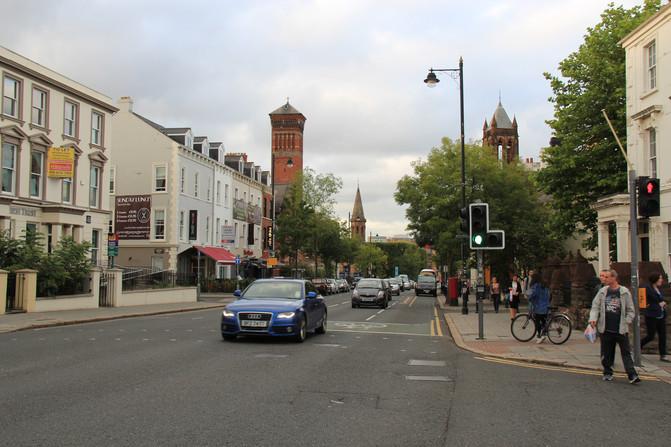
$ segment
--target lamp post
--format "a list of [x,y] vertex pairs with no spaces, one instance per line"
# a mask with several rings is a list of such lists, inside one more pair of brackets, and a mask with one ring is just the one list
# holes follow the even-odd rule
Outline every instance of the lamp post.
[[[461,178],[462,198],[461,209],[466,208],[466,202],[465,161],[465,141],[464,118],[464,99],[463,76],[463,58],[459,58],[459,68],[455,69],[435,69],[431,68],[427,77],[424,81],[428,87],[433,88],[440,82],[435,73],[436,72],[446,72],[455,80],[458,76],[460,95],[460,109],[461,153]],[[462,239],[462,248],[461,252],[462,262],[462,270],[465,275],[466,269],[466,264],[465,243],[467,238],[460,235],[457,237]],[[467,301],[462,299],[462,314],[468,314]]]

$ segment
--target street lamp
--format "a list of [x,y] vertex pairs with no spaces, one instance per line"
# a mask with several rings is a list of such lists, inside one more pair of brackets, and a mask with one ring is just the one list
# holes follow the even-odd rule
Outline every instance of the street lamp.
[[[440,80],[436,76],[435,72],[447,72],[454,80],[458,77],[460,94],[460,113],[461,135],[461,178],[462,198],[461,209],[466,208],[466,202],[465,161],[465,141],[464,118],[464,99],[463,76],[463,58],[460,57],[458,69],[435,69],[431,68],[427,77],[424,81],[429,88],[435,87]],[[462,239],[462,271],[465,275],[466,269],[465,239]],[[467,302],[462,299],[462,314],[468,314]],[[450,305],[456,305],[459,303],[450,301]]]
[[[275,211],[275,201],[276,203],[275,194],[275,159],[276,157],[275,152],[272,152],[271,180],[271,196],[272,194],[271,203],[272,210],[271,217],[272,215],[271,230],[272,233],[271,238],[270,250],[274,252],[275,242],[275,220],[276,216]],[[286,162],[286,167],[291,168],[295,165],[294,164],[292,158],[290,157]]]

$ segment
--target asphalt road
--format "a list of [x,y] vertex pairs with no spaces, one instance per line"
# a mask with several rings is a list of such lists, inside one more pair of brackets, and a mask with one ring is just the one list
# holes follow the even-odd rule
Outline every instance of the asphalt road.
[[310,334],[302,345],[282,340],[239,337],[235,342],[223,341],[218,331],[219,310],[200,311],[0,334],[0,445],[191,446],[407,446],[668,445],[671,433],[668,409],[671,402],[668,385],[659,381],[630,386],[624,379],[604,383],[598,375],[525,364],[506,364],[455,348],[431,297],[417,297],[407,292],[386,309],[351,309],[348,294],[328,296],[329,326],[326,335]]

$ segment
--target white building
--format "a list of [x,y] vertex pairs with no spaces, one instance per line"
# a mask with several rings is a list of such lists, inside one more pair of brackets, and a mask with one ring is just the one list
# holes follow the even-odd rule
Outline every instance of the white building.
[[[628,156],[638,176],[660,178],[661,194],[660,199],[660,217],[638,218],[638,247],[641,261],[659,261],[668,274],[671,270],[671,153],[663,149],[671,146],[671,4],[663,7],[654,15],[628,35],[620,42],[626,51],[626,110],[628,122],[627,127],[627,150]],[[609,259],[609,239],[614,237],[617,244],[617,262],[629,262],[631,258],[631,248],[629,228],[630,210],[628,194],[621,194],[600,199],[595,208],[598,212],[599,236],[599,268],[607,268],[613,260]]]
[[2,189],[0,195],[0,229],[17,238],[25,231],[42,233],[46,238],[47,249],[51,250],[63,236],[72,236],[76,242],[90,241],[93,245],[92,258],[97,265],[107,255],[101,250],[106,247],[110,210],[107,198],[109,181],[109,160],[112,147],[111,121],[116,110],[110,98],[0,46],[0,69],[2,73],[2,113],[0,117],[0,134],[2,157]]

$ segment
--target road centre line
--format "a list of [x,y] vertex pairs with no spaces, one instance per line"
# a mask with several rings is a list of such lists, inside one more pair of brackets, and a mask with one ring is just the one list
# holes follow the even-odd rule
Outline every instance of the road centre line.
[[[513,366],[519,366],[531,368],[555,371],[571,372],[586,375],[601,376],[604,374],[600,371],[563,366],[548,365],[537,363],[530,363],[526,362],[492,357],[474,357],[477,359],[497,363],[505,364]],[[640,375],[641,379],[652,381],[660,381],[658,377]],[[627,378],[627,375],[622,373],[616,373],[612,376],[622,378]]]

